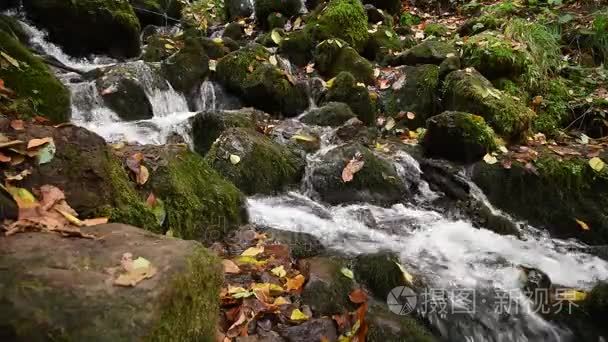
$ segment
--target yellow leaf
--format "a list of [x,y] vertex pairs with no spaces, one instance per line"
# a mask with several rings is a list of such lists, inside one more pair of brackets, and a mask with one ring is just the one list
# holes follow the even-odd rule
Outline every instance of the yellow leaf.
[[297,134],[291,137],[292,140],[296,140],[308,142],[313,142],[317,141],[317,138],[309,135],[303,134]]
[[167,49],[172,49],[176,48],[172,45],[167,43],[168,44],[166,44],[163,46]]
[[353,279],[354,279],[354,276],[353,271],[345,267],[344,267],[340,270],[342,274],[348,278]]
[[250,264],[258,266],[262,266],[266,264],[266,261],[262,260],[257,260],[256,258],[249,256],[240,256],[234,259],[234,261],[238,264]]
[[326,87],[328,88],[332,88],[333,84],[335,80],[335,76],[334,78],[332,78],[326,82]]
[[575,218],[576,223],[582,228],[580,229],[586,230],[590,230],[590,226],[589,228],[588,224],[581,220]]
[[486,154],[483,158],[484,162],[491,165],[497,163],[497,158],[490,154]]
[[287,273],[283,265],[276,267],[271,270],[271,273],[280,278],[285,277]]
[[98,218],[88,219],[82,220],[83,224],[86,226],[93,226],[102,224],[106,224],[108,222],[108,218],[106,217],[100,217]]
[[278,45],[281,42],[282,38],[281,34],[280,34],[276,29],[271,32],[271,38],[274,43]]
[[305,281],[305,280],[304,276],[300,274],[293,278],[288,278],[286,284],[286,289],[287,291],[294,290],[299,290],[303,285]]
[[54,209],[62,215],[66,219],[72,224],[76,226],[81,227],[85,225],[82,221],[73,215],[63,210],[56,207]]
[[19,208],[31,208],[35,207],[39,205],[36,199],[27,189],[14,187],[10,186],[7,186],[7,190],[13,197]]
[[53,138],[49,137],[44,137],[46,138],[36,139],[32,139],[28,142],[27,146],[27,149],[32,149],[53,141]]
[[400,269],[407,283],[412,284],[413,284],[413,276],[408,272],[406,270],[400,263],[395,262],[396,264]]
[[273,305],[280,305],[291,304],[291,302],[284,298],[285,297],[279,296],[274,301]]
[[603,169],[605,165],[603,161],[603,160],[598,157],[594,157],[589,160],[589,162],[588,162],[592,169],[596,171],[597,172],[601,172]]
[[137,174],[136,179],[138,184],[143,185],[148,181],[149,177],[149,172],[147,168],[143,165],[140,165],[139,173]]
[[263,252],[264,251],[264,247],[250,247],[241,254],[241,256],[248,256],[252,257],[257,255]]
[[231,154],[229,158],[231,163],[234,165],[238,164],[239,163],[241,159],[240,158],[238,155]]
[[582,291],[579,291],[574,289],[562,290],[560,288],[560,290],[556,292],[556,300],[565,301],[577,302],[585,300],[587,297],[587,293]]
[[302,320],[308,320],[309,318],[308,316],[298,309],[294,309],[291,314],[290,319],[295,321]]
[[276,66],[278,63],[277,59],[275,55],[271,55],[269,58],[269,62],[274,66]]

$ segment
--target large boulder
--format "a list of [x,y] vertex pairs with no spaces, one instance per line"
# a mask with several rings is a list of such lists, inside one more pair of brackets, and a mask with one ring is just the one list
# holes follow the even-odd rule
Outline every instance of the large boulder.
[[101,71],[101,75],[96,79],[96,86],[98,91],[103,99],[105,104],[116,113],[124,120],[135,120],[148,119],[154,117],[154,112],[150,98],[154,89],[169,89],[166,82],[157,66],[140,61],[121,63],[106,68]]
[[319,108],[312,109],[306,113],[303,117],[300,118],[300,121],[307,124],[323,126],[340,126],[350,119],[355,117],[355,115],[347,104],[339,102],[330,102]]
[[323,103],[330,102],[342,102],[347,104],[362,122],[368,125],[375,124],[376,116],[376,101],[372,97],[365,86],[361,84],[348,72],[341,72],[336,78],[325,96]]
[[293,80],[293,76],[274,66],[268,61],[270,54],[264,47],[258,44],[252,44],[237,51],[230,53],[219,60],[216,69],[216,76],[219,82],[229,90],[239,95],[247,104],[275,115],[294,116],[305,109],[308,105],[308,99],[304,85]]
[[287,36],[283,38],[279,44],[278,52],[286,57],[294,64],[298,66],[304,66],[312,59],[314,48],[314,44],[312,39],[309,34],[303,30],[299,30],[291,33]]
[[293,16],[299,13],[303,6],[302,1],[300,0],[254,0],[255,17],[263,26],[268,24],[266,20],[271,13],[277,12],[287,17]]
[[[37,115],[43,116],[56,123],[69,121],[71,112],[70,105],[70,94],[66,87],[56,78],[52,72],[42,60],[34,55],[23,45],[18,41],[15,30],[19,28],[11,25],[14,29],[9,33],[0,28],[0,51],[7,56],[0,57],[3,67],[0,68],[0,77],[4,82],[4,86],[14,91],[16,96],[13,108],[6,108],[1,111],[8,113],[12,111],[21,116],[30,117]],[[11,22],[4,21],[8,26]]]
[[158,26],[174,24],[180,20],[184,2],[172,0],[129,0],[132,6],[134,11],[143,27],[150,25],[160,25]]
[[282,146],[260,133],[246,128],[228,128],[212,146],[205,158],[210,164],[214,168],[248,195],[259,193],[266,194],[274,193],[284,190],[287,186],[299,183],[304,169],[304,160],[286,147]]
[[315,66],[319,73],[327,77],[335,77],[341,72],[349,72],[359,82],[370,84],[374,82],[373,71],[372,64],[367,60],[359,55],[356,50],[351,47],[344,41],[337,39],[330,39],[324,41],[317,45],[314,55],[314,60]]
[[535,116],[533,112],[517,99],[493,87],[491,83],[472,67],[464,70],[454,71],[447,75],[444,84],[443,106],[447,110],[469,112],[483,117],[496,132],[509,140],[519,140],[524,136],[530,125],[531,119]]
[[38,189],[42,186],[47,184],[56,186],[64,192],[69,205],[76,210],[80,218],[87,218],[103,216],[109,217],[111,221],[120,222],[135,225],[149,230],[158,231],[159,227],[153,213],[144,203],[143,199],[138,195],[123,166],[119,160],[113,156],[103,138],[83,128],[75,126],[68,126],[56,128],[49,126],[28,125],[24,131],[15,131],[10,129],[8,120],[0,121],[0,130],[6,133],[9,138],[25,141],[35,138],[42,138],[49,137],[53,138],[56,151],[53,159],[49,162],[41,165],[27,161],[19,165],[16,171],[31,167],[33,172],[22,181],[18,183],[19,187],[30,189]]
[[[0,264],[2,268],[0,280],[0,302],[2,302],[0,336],[16,341],[79,340],[113,341],[122,340],[210,340],[214,338],[219,308],[217,299],[222,281],[222,273],[220,261],[199,243],[164,237],[130,226],[119,224],[108,224],[81,228],[84,233],[96,235],[101,239],[66,238],[54,233],[27,232],[8,237],[0,236]],[[125,253],[131,253],[133,259],[140,257],[147,259],[157,271],[152,277],[141,282],[134,288],[117,286],[113,283],[121,270],[121,260]]]
[[[331,204],[335,204],[359,202],[368,202],[381,205],[391,205],[401,200],[407,195],[408,191],[395,168],[389,161],[377,156],[369,149],[356,143],[336,147],[320,157],[319,161],[311,165],[310,180],[314,191],[318,193],[322,200]],[[352,158],[358,154],[362,155],[361,160],[364,164],[360,171],[355,173],[351,181],[345,182],[342,178],[343,170]]]
[[234,127],[241,127],[243,128],[256,129],[256,123],[267,119],[267,115],[265,113],[251,109],[243,109],[239,110],[222,110],[208,111],[199,113],[190,119],[191,125],[191,136],[195,151],[203,156],[208,152],[212,145],[223,132],[229,128]]
[[186,239],[194,239],[208,243],[220,240],[241,225],[247,223],[248,219],[245,197],[234,185],[222,177],[204,161],[203,157],[190,151],[184,146],[179,145],[147,146],[134,145],[125,147],[114,152],[125,160],[136,153],[141,153],[144,157],[143,165],[149,170],[149,180],[143,185],[138,187],[138,191],[143,199],[153,193],[161,209],[156,213],[163,232],[170,230],[174,236]]
[[467,163],[480,160],[485,154],[491,152],[496,149],[495,135],[491,127],[487,125],[482,117],[468,113],[458,112],[444,112],[444,113],[434,116],[427,120],[427,129],[422,142],[426,155]]
[[185,46],[176,53],[164,60],[161,67],[163,74],[171,84],[173,88],[184,93],[189,93],[201,84],[209,72],[209,59],[199,39],[192,39],[185,39]]
[[298,261],[299,267],[303,270],[308,280],[302,291],[302,299],[311,309],[315,315],[322,316],[335,314],[339,314],[350,311],[355,307],[348,298],[349,293],[356,288],[356,283],[341,272],[342,268],[347,267],[345,260],[339,258],[321,257],[314,257]]
[[401,112],[411,112],[415,114],[413,119],[407,119],[407,126],[412,129],[424,126],[426,119],[436,114],[438,110],[439,66],[428,64],[414,66],[407,66],[400,68],[401,75],[391,88],[387,89],[384,96],[382,97],[386,114],[394,116]]
[[[511,168],[505,168],[499,163],[491,165],[484,162],[476,163],[473,169],[473,181],[483,190],[490,202],[499,208],[536,226],[545,228],[555,236],[566,238],[577,238],[589,244],[600,245],[608,242],[608,216],[605,209],[608,204],[608,184],[605,167],[600,173],[592,169],[585,158],[575,157],[564,160],[550,151],[540,153],[536,161],[528,165],[513,160]],[[577,220],[585,222],[589,229],[582,229]]]
[[24,0],[23,3],[27,16],[38,25],[49,32],[49,38],[63,47],[68,54],[83,56],[93,53],[107,54],[118,58],[139,56],[140,50],[140,23],[131,6],[127,0]]
[[318,18],[309,24],[311,33],[316,41],[320,41],[333,38],[341,39],[345,41],[357,51],[362,51],[369,35],[368,31],[367,18],[366,12],[360,0],[330,0],[324,8],[318,14],[316,9],[312,16],[318,16]]

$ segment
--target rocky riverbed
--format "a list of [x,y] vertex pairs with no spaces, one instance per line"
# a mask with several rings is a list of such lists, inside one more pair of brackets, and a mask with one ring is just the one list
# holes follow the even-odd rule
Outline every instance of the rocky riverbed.
[[79,340],[280,341],[596,341],[608,336],[603,320],[607,313],[608,171],[606,115],[608,111],[608,11],[598,2],[509,0],[480,2],[471,1],[287,0],[172,1],[168,0],[13,0],[0,4],[0,208],[0,339],[11,341]]

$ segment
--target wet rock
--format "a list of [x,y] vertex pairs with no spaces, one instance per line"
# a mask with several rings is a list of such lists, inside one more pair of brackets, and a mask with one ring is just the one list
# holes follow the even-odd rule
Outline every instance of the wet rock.
[[204,48],[198,39],[185,39],[185,46],[181,49],[177,53],[173,54],[162,63],[161,68],[163,74],[170,83],[174,89],[184,93],[189,93],[199,86],[203,82],[209,71],[209,59],[205,52]]
[[445,76],[446,76],[453,71],[455,71],[461,69],[461,61],[459,57],[457,56],[450,56],[443,60],[439,66],[439,78],[441,81],[444,80]]
[[303,7],[301,0],[288,0],[284,1],[274,0],[254,0],[254,6],[255,16],[258,21],[265,27],[267,24],[266,20],[271,13],[277,12],[287,17],[293,16],[299,13],[301,8]]
[[293,326],[282,326],[279,331],[280,335],[290,342],[299,342],[322,341],[324,338],[330,341],[336,341],[338,337],[337,330],[332,319],[328,318],[320,318],[316,319],[312,319],[299,325]]
[[328,91],[322,103],[333,102],[342,102],[347,104],[362,122],[368,125],[375,124],[376,114],[376,101],[372,98],[364,85],[358,83],[351,73],[341,72],[335,79],[332,86]]
[[469,197],[470,187],[465,178],[459,175],[459,169],[455,166],[446,161],[429,159],[424,159],[420,162],[421,170],[423,171],[422,176],[429,184],[437,190],[441,191],[452,199],[466,201]]
[[223,110],[207,111],[199,113],[190,119],[191,125],[191,136],[195,151],[204,156],[209,150],[217,138],[227,129],[233,127],[240,127],[244,128],[255,129],[257,123],[266,120],[267,116],[265,113],[252,109],[245,108],[240,110]]
[[401,9],[401,1],[397,0],[364,0],[363,3],[366,4],[370,4],[379,9],[387,11],[390,15],[395,15],[399,13]]
[[[56,77],[44,62],[39,58],[33,55],[19,40],[18,27],[15,22],[0,19],[0,42],[3,52],[15,59],[21,64],[17,66],[8,63],[0,69],[0,77],[10,89],[16,93],[15,100],[19,114],[25,117],[30,116],[41,115],[56,123],[69,121],[71,112],[70,105],[70,95],[68,90]],[[0,111],[5,113],[14,112],[15,108],[5,110],[4,105],[0,104]]]
[[400,69],[402,75],[395,82],[392,87],[386,90],[383,99],[384,107],[387,114],[394,116],[401,112],[411,112],[415,115],[413,119],[407,119],[407,126],[411,129],[415,129],[424,126],[428,118],[438,113],[438,106],[439,68],[434,65],[426,64],[417,66],[406,66]]
[[290,248],[292,257],[296,259],[301,259],[314,257],[324,253],[326,248],[322,244],[319,239],[312,235],[302,232],[294,232],[275,229],[264,227],[260,227],[259,229],[267,234],[270,239],[280,243],[287,244]]
[[335,141],[335,143],[349,142],[355,142],[360,144],[364,146],[371,146],[376,138],[377,136],[377,130],[372,127],[367,127],[362,121],[357,118],[351,118],[341,126],[336,129],[336,137],[338,141]]
[[240,17],[250,17],[253,13],[253,2],[248,0],[225,0],[224,4],[228,19],[233,20]]
[[64,191],[67,203],[78,212],[80,218],[87,218],[104,216],[113,221],[137,225],[145,229],[154,230],[158,229],[158,225],[151,210],[144,205],[143,199],[139,197],[123,166],[110,152],[104,140],[94,133],[80,127],[70,126],[55,128],[51,126],[30,126],[24,131],[8,131],[6,135],[11,139],[26,141],[35,138],[52,137],[56,148],[55,157],[48,163],[40,165],[33,162],[27,161],[18,166],[16,172],[31,166],[32,174],[20,182],[19,186],[28,189],[39,189],[42,185],[51,184]]
[[368,332],[366,337],[366,341],[373,342],[398,341],[411,342],[426,342],[437,341],[437,338],[433,336],[429,329],[415,318],[409,315],[398,315],[388,310],[385,304],[376,303],[372,303],[369,308],[366,318],[368,325]]
[[363,254],[356,256],[354,264],[354,271],[357,281],[366,285],[379,300],[386,300],[387,297],[391,290],[399,286],[407,286],[403,273],[397,264],[399,261],[398,256],[391,252],[385,251],[372,254]]
[[467,112],[482,116],[496,133],[510,140],[516,140],[521,139],[528,129],[534,113],[517,99],[493,87],[491,83],[474,69],[470,69],[455,71],[446,76],[444,83],[443,107],[448,110]]
[[323,126],[340,126],[350,119],[356,117],[348,105],[338,102],[330,102],[319,108],[312,109],[300,118],[301,121],[308,124]]
[[289,148],[293,151],[296,152],[303,158],[309,153],[315,152],[320,148],[322,131],[317,127],[310,127],[300,121],[293,119],[286,119],[277,124],[273,129],[271,135],[274,141]]
[[228,24],[227,24],[224,30],[222,37],[225,38],[229,38],[238,41],[242,39],[244,34],[244,26],[237,22],[232,22]]
[[304,110],[308,105],[308,99],[304,84],[300,83],[292,84],[284,71],[274,66],[268,62],[269,52],[262,46],[258,44],[253,44],[236,51],[232,52],[219,60],[217,64],[216,75],[219,82],[229,90],[239,95],[245,103],[275,115],[294,116]]
[[[0,328],[0,335],[19,340],[47,340],[51,337],[68,340],[82,340],[99,339],[111,341],[124,339],[137,340],[148,338],[158,339],[201,340],[214,336],[219,309],[217,300],[222,280],[222,272],[219,260],[198,243],[156,235],[138,228],[121,224],[108,224],[80,228],[84,233],[103,236],[103,240],[65,238],[58,234],[28,232],[0,238],[0,280],[3,324]],[[121,257],[128,252],[135,258],[144,257],[158,270],[154,276],[139,283],[135,289],[112,285],[115,277],[107,271],[112,268],[119,273]],[[185,322],[181,317],[191,317]]]
[[375,7],[374,5],[368,3],[364,5],[368,19],[370,23],[376,23],[381,22],[385,20],[385,16],[383,11],[382,10]]
[[154,113],[149,97],[150,92],[154,89],[168,89],[166,82],[162,77],[159,68],[141,61],[117,64],[103,69],[100,76],[96,79],[96,86],[106,105],[115,112],[123,119],[129,121],[153,118]]
[[444,112],[444,113],[434,116],[427,120],[427,129],[422,142],[426,155],[467,163],[478,161],[487,153],[491,152],[497,148],[494,132],[485,122],[483,118],[479,116],[461,112]]
[[249,195],[259,193],[268,194],[282,191],[290,185],[298,183],[302,175],[304,167],[304,161],[289,149],[274,142],[265,136],[255,131],[244,128],[228,128],[212,146],[205,158],[218,172],[231,181],[244,192]]
[[116,58],[135,57],[140,54],[140,39],[139,35],[141,28],[139,21],[127,0],[102,0],[98,1],[76,0],[72,1],[60,0],[39,1],[35,0],[23,0],[23,4],[27,17],[41,27],[48,31],[50,40],[61,45],[68,54],[82,56],[94,53],[107,54]]
[[[376,155],[369,149],[359,144],[355,143],[337,147],[331,150],[321,157],[319,162],[312,166],[311,179],[312,187],[319,195],[322,200],[331,204],[337,204],[359,202],[367,202],[382,205],[391,205],[406,197],[409,192],[399,177],[393,164],[386,160]],[[357,153],[361,153],[364,164],[362,169],[355,174],[352,181],[344,182],[341,177],[342,171],[347,164]]]
[[340,258],[318,257],[304,259],[299,261],[299,267],[306,274],[307,282],[301,294],[303,302],[308,304],[316,316],[320,316],[336,314],[352,311],[356,306],[350,302],[348,295],[355,287],[355,282],[341,273],[341,269],[347,266],[346,262]]
[[151,193],[162,202],[165,214],[163,219],[162,212],[156,217],[162,227],[160,232],[164,233],[170,229],[173,235],[185,239],[195,239],[209,243],[220,240],[241,225],[247,223],[248,219],[245,196],[231,183],[225,179],[206,163],[201,156],[188,150],[183,146],[172,145],[150,146],[129,146],[114,152],[124,159],[138,152],[145,156],[143,163],[148,169],[150,174],[148,182],[137,189],[141,197],[146,198]]
[[291,32],[287,37],[284,37],[279,44],[278,52],[286,57],[294,64],[298,66],[305,66],[312,58],[315,46],[313,41],[309,34],[303,30]]
[[435,40],[426,40],[395,57],[390,63],[392,65],[402,65],[431,64],[439,65],[447,58],[451,56],[457,56],[458,53],[454,46],[448,43]]
[[314,54],[314,58],[315,68],[323,75],[330,78],[336,76],[342,72],[349,72],[359,82],[370,84],[374,81],[373,70],[371,63],[359,55],[356,50],[351,47],[344,41],[336,39],[330,39],[324,41],[317,45]]
[[0,4],[0,10],[2,10],[2,11],[17,7],[20,3],[20,1],[18,0],[7,0]]
[[17,19],[13,17],[6,15],[0,14],[0,31],[4,31],[10,36],[23,44],[27,44],[29,40],[28,36],[24,29]]

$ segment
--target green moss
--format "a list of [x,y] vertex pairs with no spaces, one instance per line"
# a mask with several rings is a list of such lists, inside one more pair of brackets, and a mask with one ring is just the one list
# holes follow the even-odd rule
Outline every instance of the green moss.
[[368,38],[367,17],[364,7],[359,0],[331,0],[325,9],[321,12],[320,17],[317,22],[313,22],[308,25],[315,26],[315,36],[318,41],[331,38],[338,38],[343,40],[350,44],[356,50],[361,52]]
[[64,85],[55,77],[51,71],[41,59],[35,56],[8,33],[0,31],[0,50],[20,63],[16,66],[1,58],[3,64],[8,64],[0,69],[0,79],[4,80],[5,86],[15,91],[18,99],[23,105],[21,109],[27,108],[27,112],[17,113],[26,118],[36,115],[41,115],[57,123],[68,121],[70,117],[70,94]]
[[404,279],[403,273],[397,263],[399,262],[398,258],[395,254],[388,252],[381,252],[373,254],[364,254],[360,255],[356,258],[354,270],[356,277],[359,282],[367,285],[367,286],[378,299],[385,300],[392,289],[399,286],[403,286],[407,285]]
[[599,327],[604,327],[606,322],[602,318],[608,316],[608,283],[602,282],[593,287],[593,289],[589,292],[588,296],[583,303],[583,307],[588,314],[590,319]]
[[371,33],[362,55],[371,60],[375,60],[381,62],[386,56],[399,51],[406,47],[404,43],[406,41],[401,41],[397,35],[390,26],[379,26],[375,32]]
[[146,206],[135,190],[124,169],[117,160],[109,156],[106,165],[106,172],[108,176],[108,180],[113,191],[113,206],[106,206],[98,209],[98,216],[109,217],[111,222],[118,222],[128,224],[158,233],[164,233],[158,223],[154,214],[150,208]]
[[404,53],[397,56],[397,65],[405,64],[406,65],[429,64],[440,64],[447,58],[458,55],[458,52],[452,43],[444,42],[432,39],[428,39],[423,42],[410,48]]
[[142,59],[147,62],[159,62],[164,60],[170,56],[175,52],[174,48],[168,49],[167,47],[168,45],[172,47],[176,44],[176,37],[156,33],[146,38],[146,46],[142,55]]
[[311,37],[303,30],[299,30],[291,33],[280,42],[278,52],[285,56],[293,63],[298,66],[304,66],[312,59],[314,48],[314,44]]
[[399,20],[400,25],[407,26],[412,26],[417,25],[421,23],[421,21],[420,17],[409,12],[403,12],[400,17]]
[[425,35],[427,36],[431,36],[440,37],[447,36],[448,32],[448,30],[446,26],[442,24],[436,23],[430,23],[425,26],[424,31]]
[[328,315],[341,313],[351,311],[354,306],[349,300],[348,295],[355,288],[355,282],[341,273],[341,269],[348,266],[344,260],[336,258],[325,258],[317,257],[307,261],[315,266],[310,266],[314,275],[314,280],[308,282],[302,293],[303,302],[307,303],[316,314],[321,315]]
[[534,115],[522,102],[494,88],[490,82],[474,70],[470,72],[463,70],[451,72],[444,81],[444,95],[443,99],[445,109],[467,112],[481,116],[492,126],[497,133],[508,139],[515,140],[521,139],[527,131]]
[[219,293],[223,278],[223,274],[220,264],[220,260],[208,250],[201,247],[187,262],[187,271],[175,278],[169,292],[165,294],[162,300],[163,310],[158,325],[146,340],[151,341],[167,341],[171,340],[186,341],[203,341],[210,342],[215,341],[217,318],[219,314]]
[[369,84],[373,83],[374,79],[373,74],[373,68],[370,62],[362,57],[352,48],[343,41],[334,39],[322,41],[315,49],[314,58],[316,69],[323,75],[330,77],[335,77],[341,72],[348,72],[355,77],[357,81]]
[[202,157],[188,151],[182,151],[173,156],[166,156],[168,163],[156,171],[150,179],[150,186],[156,195],[163,200],[167,216],[165,226],[173,231],[175,236],[185,239],[195,239],[207,242],[218,241],[231,231],[247,221],[246,214],[244,210],[244,196],[234,185],[223,178],[204,161]]
[[[265,136],[255,131],[244,128],[230,128],[224,132],[211,148],[205,158],[210,165],[244,192],[249,195],[258,193],[269,194],[284,190],[288,185],[295,184],[300,180],[303,170],[303,161],[289,149],[272,141]],[[236,165],[229,159],[232,154],[237,156],[241,159]]]
[[200,38],[200,42],[208,57],[212,59],[218,59],[235,50],[238,50],[239,48],[238,44],[230,38],[226,37],[219,39],[211,39],[206,37]]
[[512,41],[499,33],[491,31],[486,31],[469,38],[463,46],[463,61],[466,66],[471,66],[475,68],[486,77],[490,79],[496,79],[502,77],[506,77],[516,79],[525,72],[532,62],[531,56],[525,51],[520,48],[514,47]]
[[244,34],[244,29],[242,25],[240,23],[236,22],[230,22],[225,28],[222,36],[230,38],[236,41],[241,40]]
[[518,98],[523,101],[529,98],[529,93],[522,86],[507,78],[500,78],[492,81],[492,82],[496,88],[501,90],[507,94]]
[[564,80],[559,77],[548,82],[547,88],[547,92],[544,94],[542,103],[537,111],[538,115],[533,122],[533,127],[535,131],[541,132],[549,136],[553,136],[557,134],[560,128],[564,126],[568,121],[571,115],[571,109],[569,103],[571,96],[567,85]]
[[299,11],[301,7],[301,2],[298,0],[254,0],[255,16],[261,23],[264,27],[268,24],[267,19],[270,14],[276,12],[280,13],[286,17],[290,17],[296,15]]
[[331,102],[319,108],[312,109],[299,120],[304,123],[322,126],[339,126],[355,116],[349,106],[343,103],[337,102]]
[[3,31],[20,41],[20,42],[25,43],[28,41],[28,36],[21,25],[15,18],[0,14],[0,31]]
[[275,28],[283,28],[287,22],[287,18],[280,13],[276,12],[268,15],[267,21],[269,30],[271,30]]
[[423,323],[418,321],[413,317],[409,315],[398,315],[393,313],[383,306],[376,305],[372,305],[369,309],[366,319],[368,326],[368,330],[365,341],[374,342],[397,341],[402,342],[432,342],[437,340]]
[[370,96],[366,87],[356,84],[358,83],[351,73],[341,72],[335,79],[326,96],[326,100],[329,102],[343,102],[347,104],[362,122],[368,125],[374,124],[376,116],[376,103]]

